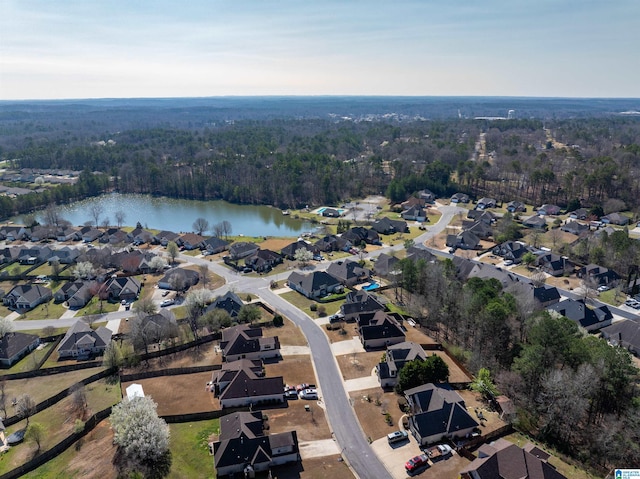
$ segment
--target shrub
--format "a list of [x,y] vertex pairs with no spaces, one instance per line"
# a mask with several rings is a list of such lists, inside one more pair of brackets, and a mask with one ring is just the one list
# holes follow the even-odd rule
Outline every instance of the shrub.
[[315,303],[312,303],[310,306],[310,310],[313,312],[317,311],[318,307],[319,306]]
[[318,306],[317,311],[319,317],[323,317],[326,316],[326,309],[325,307],[321,305],[322,306]]
[[282,327],[284,324],[284,320],[282,316],[278,314],[276,314],[273,319],[273,325],[276,327]]

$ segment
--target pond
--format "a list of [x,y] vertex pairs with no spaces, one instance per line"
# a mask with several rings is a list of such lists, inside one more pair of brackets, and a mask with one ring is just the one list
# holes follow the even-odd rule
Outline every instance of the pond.
[[[226,220],[231,224],[233,235],[257,236],[297,236],[303,232],[311,232],[314,228],[313,224],[282,214],[281,210],[269,206],[243,205],[232,204],[225,201],[203,201],[176,199],[146,195],[112,193],[61,206],[60,215],[74,225],[82,225],[88,222],[94,223],[93,209],[97,205],[101,210],[99,225],[107,218],[110,225],[116,225],[115,214],[121,210],[124,214],[124,225],[135,226],[138,221],[145,228],[174,231],[178,233],[194,231],[193,224],[197,218],[205,218],[211,226]],[[43,213],[36,213],[37,221],[42,221]]]

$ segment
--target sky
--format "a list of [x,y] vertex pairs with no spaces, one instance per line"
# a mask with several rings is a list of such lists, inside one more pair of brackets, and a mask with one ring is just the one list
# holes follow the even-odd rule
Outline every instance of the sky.
[[0,0],[0,100],[35,99],[243,96],[266,95],[522,96],[543,97],[640,97],[640,0],[304,0],[190,0],[186,1],[142,0]]

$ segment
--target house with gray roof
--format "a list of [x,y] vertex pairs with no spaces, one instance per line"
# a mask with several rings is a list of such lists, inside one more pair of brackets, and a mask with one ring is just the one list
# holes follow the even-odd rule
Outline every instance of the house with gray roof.
[[383,311],[378,311],[373,314],[360,314],[357,320],[359,337],[365,349],[374,349],[381,348],[400,343],[405,341],[405,334],[401,326],[397,320]]
[[177,241],[180,235],[171,231],[165,230],[155,234],[152,238],[152,244],[159,244],[166,247],[168,243],[172,241],[175,242]]
[[400,259],[394,256],[383,253],[378,256],[376,261],[374,265],[374,270],[376,275],[383,277],[389,277],[391,272],[396,270],[400,261]]
[[542,216],[534,215],[528,218],[527,218],[522,222],[523,226],[529,228],[533,229],[546,230],[547,226],[546,220]]
[[412,220],[420,222],[423,222],[427,220],[427,214],[425,209],[419,206],[415,205],[401,212],[401,217],[406,220]]
[[601,329],[600,333],[604,339],[605,339],[613,346],[625,348],[627,350],[636,357],[640,357],[640,324],[636,321],[626,319],[628,320],[617,321],[614,323]]
[[480,238],[475,234],[469,231],[463,231],[455,235],[451,234],[446,236],[446,246],[453,248],[465,249],[466,250],[478,249],[480,246]]
[[278,336],[268,337],[263,337],[263,333],[262,328],[254,328],[247,324],[243,324],[232,327],[223,329],[220,344],[222,355],[224,361],[235,361],[241,359],[261,359],[261,360],[280,357],[280,344]]
[[272,467],[285,464],[299,462],[301,459],[296,431],[265,435],[266,428],[262,412],[238,412],[227,415],[220,418],[220,433],[217,441],[209,445],[214,457],[214,464],[217,477],[252,477],[256,472],[264,473]]
[[411,413],[409,417],[409,429],[420,446],[434,443],[446,439],[454,439],[463,438],[470,433],[479,425],[467,411],[464,401],[460,395],[445,385],[438,385],[430,383],[404,391],[405,396]]
[[73,282],[68,282],[58,289],[54,295],[54,299],[57,303],[68,302],[69,309],[79,309],[85,306],[91,299],[97,290],[97,283],[92,281],[91,282],[83,281],[77,281]]
[[109,300],[115,301],[126,300],[135,300],[138,296],[141,290],[141,285],[139,281],[133,277],[129,276],[130,277],[119,277],[111,278],[107,281],[104,289],[106,292]]
[[529,442],[522,448],[515,444],[504,439],[500,438],[488,444],[483,444],[478,450],[478,457],[468,464],[459,472],[461,479],[546,479],[565,479],[567,478],[548,463],[550,455]]
[[237,317],[241,309],[244,305],[244,303],[238,295],[232,291],[228,291],[225,295],[217,298],[207,307],[206,312],[209,312],[215,309],[222,309],[226,311],[231,318]]
[[185,291],[199,282],[200,277],[199,272],[183,268],[173,268],[168,270],[162,278],[158,282],[158,288],[162,289],[179,291]]
[[354,321],[361,315],[367,313],[375,313],[379,311],[385,311],[386,307],[371,294],[364,290],[357,291],[353,291],[348,293],[344,302],[340,309],[343,315],[345,321]]
[[293,271],[287,281],[289,287],[310,299],[316,299],[321,298],[330,294],[342,292],[344,288],[340,281],[330,274],[324,271],[316,271],[306,274]]
[[3,304],[14,311],[23,312],[28,311],[43,303],[48,302],[52,297],[52,293],[50,289],[38,284],[25,284],[16,286],[2,298]]
[[80,251],[76,248],[72,248],[68,246],[59,249],[53,250],[52,255],[48,258],[48,262],[51,266],[52,263],[56,262],[60,264],[73,264],[77,259],[80,255]]
[[234,361],[228,362],[223,362],[221,368],[213,371],[211,382],[211,393],[212,391],[217,398],[226,387],[235,377],[239,371],[244,370],[250,378],[256,379],[256,378],[264,376],[264,368],[262,360],[257,360],[242,359]]
[[86,359],[93,356],[101,355],[111,341],[112,331],[105,327],[100,327],[94,330],[84,321],[79,320],[69,329],[57,348],[57,352],[60,359],[73,358],[82,359]]
[[600,222],[607,224],[612,224],[622,226],[629,224],[630,218],[619,213],[611,213],[600,218]]
[[201,248],[206,251],[210,254],[215,254],[223,252],[229,248],[229,242],[217,237],[213,236],[206,239],[202,242]]
[[279,404],[285,402],[284,391],[284,381],[282,376],[274,377],[254,377],[248,372],[244,370],[239,370],[234,377],[221,393],[219,399],[222,408],[251,406],[265,404]]
[[394,220],[387,217],[383,217],[372,224],[371,228],[380,234],[384,234],[387,235],[397,233],[404,233],[408,232],[408,227],[406,221]]
[[459,192],[451,196],[450,202],[455,204],[456,203],[469,203],[470,199],[469,195]]
[[396,386],[400,369],[407,363],[414,360],[426,360],[426,355],[423,349],[419,344],[410,341],[406,341],[397,344],[388,346],[385,354],[384,361],[381,361],[376,367],[376,371],[380,384],[382,388],[392,388]]
[[259,246],[255,243],[247,242],[239,242],[231,244],[229,248],[229,256],[231,260],[236,260],[244,258],[251,255],[255,253],[259,250]]
[[346,259],[348,260],[332,262],[327,269],[327,273],[340,281],[344,285],[348,287],[353,287],[353,286],[370,280],[371,276],[371,272],[368,268],[363,268],[358,262]]
[[592,308],[586,305],[585,301],[581,299],[577,300],[569,299],[550,305],[547,309],[549,311],[565,317],[575,322],[580,326],[589,332],[593,332],[605,327],[611,325],[613,317],[611,310],[605,305],[596,308]]
[[40,342],[39,336],[20,332],[7,332],[0,339],[0,367],[9,368],[36,348]]
[[301,249],[309,251],[314,255],[320,254],[320,248],[314,245],[303,240],[300,239],[284,247],[281,251],[281,255],[287,259],[291,260],[295,260],[295,254],[297,250]]
[[577,221],[568,221],[561,225],[559,230],[578,236],[583,233],[589,231],[589,226],[585,224],[581,223]]

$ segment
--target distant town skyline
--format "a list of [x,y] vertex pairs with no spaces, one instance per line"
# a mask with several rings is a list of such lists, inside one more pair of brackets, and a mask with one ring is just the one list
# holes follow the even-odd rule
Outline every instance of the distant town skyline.
[[46,0],[1,0],[0,5],[0,100],[37,99],[238,96],[267,95],[504,96],[554,97],[640,97],[640,63],[638,59],[640,4],[637,0],[536,0],[437,1],[433,0],[363,1],[320,0],[311,2],[249,0],[232,2],[227,0],[172,2],[165,0],[148,1]]

